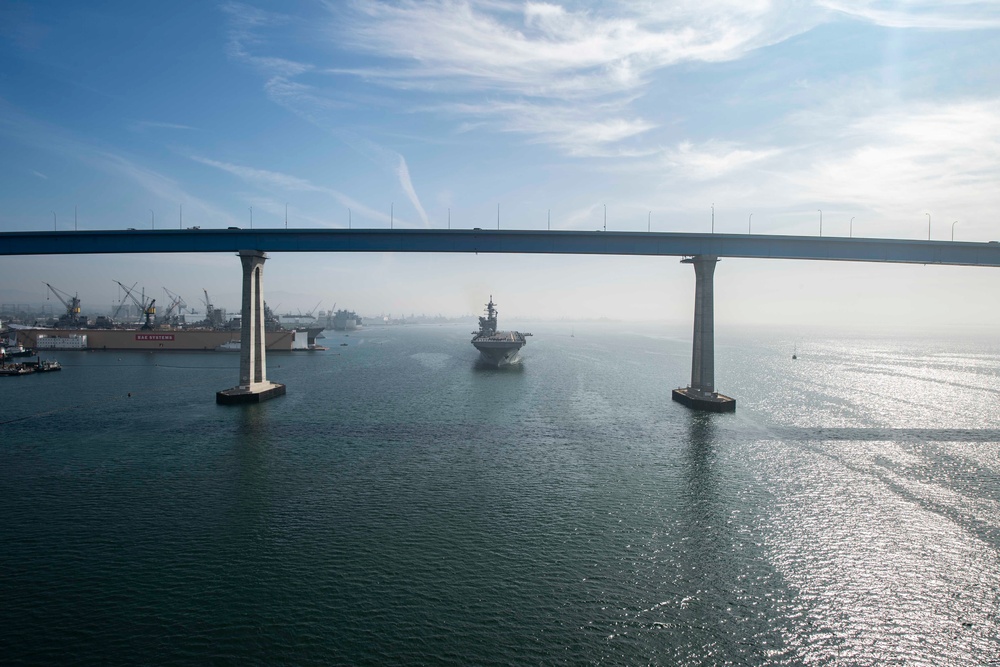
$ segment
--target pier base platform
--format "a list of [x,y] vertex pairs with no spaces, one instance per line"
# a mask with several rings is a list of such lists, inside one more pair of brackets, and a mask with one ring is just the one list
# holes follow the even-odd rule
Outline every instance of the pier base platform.
[[243,387],[237,387],[217,392],[216,397],[217,404],[223,404],[227,405],[253,403],[260,403],[285,394],[286,390],[285,384],[274,383],[269,382],[260,386],[255,386],[251,388]]
[[688,387],[672,390],[672,399],[692,409],[713,412],[735,412],[736,406],[736,400],[716,392],[706,393]]

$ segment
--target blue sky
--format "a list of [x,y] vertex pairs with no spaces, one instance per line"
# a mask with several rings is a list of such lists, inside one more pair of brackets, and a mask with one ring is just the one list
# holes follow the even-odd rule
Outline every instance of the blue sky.
[[[929,213],[932,238],[983,241],[1000,238],[1000,4],[991,2],[847,1],[514,2],[505,0],[384,2],[9,2],[0,5],[0,223],[2,231],[180,226],[285,226],[317,227],[383,227],[428,227],[494,227],[499,204],[502,227],[541,229],[600,229],[624,230],[709,231],[729,233],[818,234],[821,215],[824,235],[926,238]],[[291,312],[336,304],[366,313],[473,314],[492,292],[507,316],[690,320],[694,273],[673,259],[595,257],[278,254],[266,264],[267,301]],[[1000,313],[983,305],[1000,292],[1000,273],[979,269],[725,260],[716,272],[719,323],[837,324],[997,326]],[[159,293],[164,286],[194,303],[206,287],[217,302],[235,309],[239,298],[238,259],[227,256],[5,257],[0,264],[0,303],[41,302],[47,281],[97,309],[119,298],[113,279]]]

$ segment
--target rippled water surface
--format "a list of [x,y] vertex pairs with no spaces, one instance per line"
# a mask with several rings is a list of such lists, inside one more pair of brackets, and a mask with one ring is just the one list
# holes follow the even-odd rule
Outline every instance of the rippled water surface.
[[6,663],[93,664],[193,663],[324,664],[1000,665],[1000,345],[962,338],[869,337],[792,339],[754,332],[717,338],[717,383],[740,402],[736,415],[698,415],[670,401],[670,389],[686,384],[690,371],[690,332],[649,325],[520,325],[533,333],[519,368],[479,369],[466,326],[372,328],[328,337],[329,352],[270,355],[269,378],[288,384],[288,395],[258,406],[217,407],[213,392],[237,383],[237,354],[57,353],[63,372],[0,381],[0,655]]

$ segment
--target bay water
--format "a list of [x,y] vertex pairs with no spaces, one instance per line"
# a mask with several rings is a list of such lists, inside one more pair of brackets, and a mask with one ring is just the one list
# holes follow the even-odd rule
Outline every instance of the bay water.
[[238,355],[221,353],[53,352],[62,372],[0,379],[0,659],[7,664],[140,664],[159,663],[403,665],[1000,665],[1000,344],[988,337],[719,331],[715,347],[718,390],[739,400],[735,415],[698,414],[670,401],[670,391],[690,379],[690,328],[645,323],[517,323],[532,334],[520,365],[498,370],[479,367],[469,325],[371,327],[346,334],[327,331],[327,351],[268,355],[268,377],[289,387],[286,396],[255,406],[217,406],[213,394],[238,383]]

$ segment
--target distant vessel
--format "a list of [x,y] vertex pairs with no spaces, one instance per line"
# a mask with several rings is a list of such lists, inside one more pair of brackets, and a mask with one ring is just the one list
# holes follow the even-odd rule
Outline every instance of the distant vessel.
[[362,320],[354,311],[342,310],[337,310],[332,317],[332,328],[337,331],[349,331],[354,330],[361,326]]
[[526,344],[526,338],[530,333],[522,333],[515,331],[497,331],[497,312],[491,296],[489,302],[486,306],[486,317],[479,317],[479,330],[473,333],[472,345],[480,352],[482,360],[490,365],[498,367],[518,362],[520,349]]
[[34,350],[28,349],[17,343],[12,341],[0,341],[0,359],[13,357],[34,356]]

